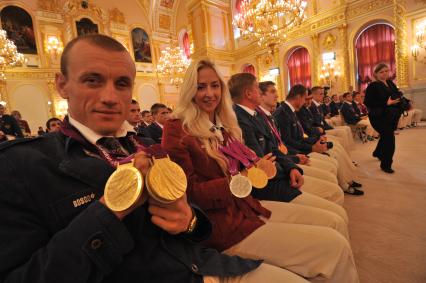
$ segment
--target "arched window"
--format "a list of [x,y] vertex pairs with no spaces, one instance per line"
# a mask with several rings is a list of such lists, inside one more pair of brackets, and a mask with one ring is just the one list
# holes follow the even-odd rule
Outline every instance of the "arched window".
[[249,73],[254,75],[255,76],[256,76],[256,72],[255,67],[251,64],[245,64],[244,66],[243,64],[242,71],[244,73]]
[[138,62],[152,63],[152,59],[150,46],[149,37],[145,30],[144,30],[140,28],[134,28],[131,33],[132,37],[132,42],[134,54],[135,61]]
[[32,20],[30,15],[24,9],[14,6],[7,6],[1,10],[0,16],[1,18],[1,24],[2,28],[6,31],[8,39],[12,40],[15,44],[18,52],[26,54],[37,54],[37,50],[36,46],[35,35]]
[[289,88],[296,84],[301,84],[307,87],[311,87],[311,77],[310,60],[310,56],[307,49],[303,47],[299,47],[292,52],[289,57],[287,62],[289,78]]
[[361,90],[365,89],[367,85],[373,79],[373,69],[376,64],[383,62],[389,65],[390,69],[390,73],[393,78],[395,77],[395,37],[394,28],[387,24],[377,24],[370,26],[362,31],[356,41],[357,75],[357,79],[358,85]]

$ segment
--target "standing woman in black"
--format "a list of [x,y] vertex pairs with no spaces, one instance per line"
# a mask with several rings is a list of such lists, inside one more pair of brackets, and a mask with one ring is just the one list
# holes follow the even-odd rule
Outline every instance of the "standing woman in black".
[[380,168],[387,173],[394,173],[392,167],[393,157],[395,150],[395,137],[394,132],[396,129],[401,113],[398,103],[399,103],[401,94],[397,87],[389,77],[389,68],[385,63],[381,63],[375,66],[373,73],[376,80],[368,85],[364,102],[368,109],[368,114],[371,124],[376,131],[381,135],[376,148],[373,153],[373,156],[379,158],[381,162]]

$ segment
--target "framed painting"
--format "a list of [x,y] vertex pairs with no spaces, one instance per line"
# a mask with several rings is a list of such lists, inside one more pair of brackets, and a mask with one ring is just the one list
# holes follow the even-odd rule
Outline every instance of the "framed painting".
[[0,11],[1,22],[1,27],[6,31],[8,39],[12,40],[15,44],[17,48],[18,52],[26,54],[37,54],[37,50],[36,46],[35,35],[32,20],[30,15],[24,9],[14,6],[7,6]]
[[149,39],[148,35],[143,29],[139,28],[136,28],[131,31],[133,49],[134,53],[134,57],[136,62],[152,63],[152,59]]

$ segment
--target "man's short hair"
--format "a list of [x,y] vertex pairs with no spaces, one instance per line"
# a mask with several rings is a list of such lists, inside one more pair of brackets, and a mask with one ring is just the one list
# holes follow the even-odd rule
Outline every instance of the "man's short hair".
[[316,92],[317,90],[321,90],[324,88],[319,86],[315,86],[311,88],[312,93]]
[[275,86],[276,84],[272,81],[264,81],[259,83],[259,87],[262,93],[265,93],[268,89],[271,86]]
[[167,106],[163,104],[159,103],[156,103],[152,105],[150,110],[152,115],[156,115],[157,114],[159,110],[164,108],[167,109]]
[[144,117],[146,116],[146,114],[152,113],[148,110],[144,110],[141,112],[141,116]]
[[347,96],[352,94],[348,92],[346,92],[343,94],[343,97],[345,100]]
[[134,99],[132,99],[131,104],[139,104],[137,103],[139,102]]
[[360,95],[360,92],[353,92],[352,95],[353,99],[354,98],[358,95]]
[[50,127],[50,123],[54,121],[56,121],[63,122],[58,118],[53,117],[53,118],[48,119],[46,123],[46,127],[49,131],[51,129]]
[[65,47],[62,54],[60,64],[61,73],[65,76],[67,76],[67,70],[69,58],[69,54],[75,44],[81,41],[85,41],[89,43],[94,46],[104,49],[104,50],[122,52],[127,52],[127,49],[119,42],[113,38],[105,35],[99,34],[89,34],[85,35],[79,36],[70,41]]
[[305,95],[305,94],[307,90],[304,86],[300,84],[295,84],[297,85],[292,86],[286,98],[286,100],[288,100],[295,99],[296,97]]
[[248,89],[249,88],[251,88],[256,80],[256,78],[253,74],[249,73],[240,73],[232,75],[227,84],[231,95],[232,100],[237,101],[237,102],[241,101],[244,91]]

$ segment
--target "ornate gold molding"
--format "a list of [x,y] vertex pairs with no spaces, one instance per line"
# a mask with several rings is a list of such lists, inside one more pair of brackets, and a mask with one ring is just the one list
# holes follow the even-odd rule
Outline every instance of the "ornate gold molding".
[[14,68],[16,69],[11,69],[6,71],[6,74],[7,80],[19,80],[24,79],[41,80],[45,80],[54,79],[55,77],[55,73],[60,71],[58,70],[60,69],[53,69],[33,70],[21,68]]
[[373,11],[385,8],[387,8],[393,4],[393,0],[374,0],[372,1],[366,1],[352,5],[349,6],[347,10],[347,14],[346,15],[348,20],[355,18],[359,16],[364,16],[364,15]]
[[405,88],[409,87],[408,68],[408,57],[407,34],[406,11],[406,0],[394,0],[394,13],[395,23],[396,47],[395,45],[397,72],[397,79],[399,87]]

